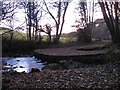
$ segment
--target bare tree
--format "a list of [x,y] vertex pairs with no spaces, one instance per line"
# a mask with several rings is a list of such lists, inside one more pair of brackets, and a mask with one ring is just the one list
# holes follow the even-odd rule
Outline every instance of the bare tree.
[[117,43],[118,44],[119,43],[120,45],[120,29],[119,25],[120,15],[119,17],[120,11],[120,1],[119,0],[115,2],[115,1],[108,2],[105,0],[98,0],[103,14],[104,19],[108,28],[112,38],[113,43]]
[[52,34],[51,36],[52,26],[49,24],[45,24],[42,29],[42,25],[40,31],[46,33],[48,36],[48,42],[51,43],[52,41]]
[[19,4],[23,7],[21,8],[24,8],[26,16],[25,18],[26,20],[26,24],[28,28],[27,27],[28,31],[27,29],[29,40],[35,40],[36,42],[37,38],[38,26],[39,26],[38,23],[40,20],[42,16],[42,7],[41,9],[42,5],[40,0],[40,2],[36,1],[32,2],[29,1],[25,2],[26,1],[22,2]]
[[44,3],[48,13],[54,21],[55,23],[56,29],[56,33],[54,38],[54,42],[57,43],[58,43],[63,29],[63,24],[64,26],[66,12],[69,4],[70,3],[69,0],[67,1],[68,0],[64,1],[58,0],[59,1],[54,1],[50,3],[55,10],[57,9],[57,17],[54,15],[53,14],[50,10],[48,5],[46,1],[44,0]]
[[[0,9],[1,7],[0,13],[1,13],[0,17],[0,21],[3,20],[13,17],[13,15],[16,13],[13,11],[17,8],[17,4],[14,2],[8,2],[0,1]],[[14,7],[13,8],[13,6],[14,6]],[[13,12],[14,12],[14,13],[13,13]]]
[[94,12],[95,6],[94,8],[95,4],[94,0],[93,0],[89,2],[88,0],[83,0],[85,1],[81,0],[80,0],[78,5],[79,5],[77,9],[78,11],[79,9],[80,20],[75,21],[79,24],[78,27],[78,28],[82,28],[81,27],[85,29],[78,29],[80,34],[80,38],[79,36],[80,39],[82,37],[83,38],[85,42],[90,42],[92,37],[91,38],[92,32],[93,27],[94,29],[94,22],[93,24],[94,20]]
[[[1,16],[1,22],[6,25],[6,26],[10,28],[9,31],[7,33],[9,33],[10,36],[10,38],[9,38],[9,47],[11,48],[12,47],[12,40],[13,40],[14,30],[15,28],[14,27],[15,14],[16,12],[15,11],[17,7],[17,3],[16,2],[2,2],[2,16]],[[6,23],[3,23],[2,21],[5,21]],[[6,33],[6,32],[5,32]]]

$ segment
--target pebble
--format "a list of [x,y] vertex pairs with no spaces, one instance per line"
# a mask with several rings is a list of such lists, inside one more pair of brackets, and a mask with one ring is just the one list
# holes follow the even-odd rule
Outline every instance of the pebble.
[[105,64],[98,67],[97,66],[84,68],[75,69],[69,70],[45,70],[37,72],[29,73],[16,73],[18,74],[16,78],[13,74],[11,75],[7,74],[3,74],[3,83],[7,83],[5,81],[9,79],[10,80],[8,84],[10,88],[22,88],[20,87],[27,88],[27,87],[36,88],[34,87],[40,88],[49,89],[47,88],[53,89],[53,88],[57,89],[62,88],[77,88],[77,89],[81,88],[85,88],[86,90],[90,89],[91,90],[91,88],[95,90],[96,88],[101,89],[109,90],[110,87],[112,90],[120,90],[120,89],[118,89],[118,85],[120,84],[120,72],[118,68],[120,64],[120,63],[107,63],[109,64]]

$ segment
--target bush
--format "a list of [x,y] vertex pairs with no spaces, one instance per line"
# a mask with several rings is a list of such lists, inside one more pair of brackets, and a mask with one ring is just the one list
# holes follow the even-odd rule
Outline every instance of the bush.
[[88,32],[88,29],[79,29],[78,32],[78,42],[85,42],[86,43],[91,42],[91,39],[90,32]]
[[115,52],[114,50],[111,50],[105,55],[104,59],[108,61],[108,60],[111,61],[116,61],[120,60],[120,52]]
[[12,40],[12,42],[11,42],[8,40],[2,40],[2,51],[5,52],[18,51],[26,51],[30,50],[28,51],[35,49],[36,47],[36,43],[33,41],[29,41],[25,40],[27,41],[17,40]]

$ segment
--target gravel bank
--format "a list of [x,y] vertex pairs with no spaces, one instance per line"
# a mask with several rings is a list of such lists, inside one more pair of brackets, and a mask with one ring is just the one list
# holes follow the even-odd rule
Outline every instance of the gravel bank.
[[12,90],[15,89],[15,90],[19,89],[23,89],[25,88],[29,89],[34,88],[34,89],[39,88],[40,90],[43,89],[57,90],[62,89],[80,90],[115,90],[120,90],[120,61],[116,61],[118,62],[110,62],[106,64],[102,65],[99,65],[91,67],[86,67],[77,69],[69,70],[44,70],[39,72],[29,73],[14,73],[16,72],[8,73],[3,73],[3,78],[2,76],[3,82],[3,90],[12,88]]

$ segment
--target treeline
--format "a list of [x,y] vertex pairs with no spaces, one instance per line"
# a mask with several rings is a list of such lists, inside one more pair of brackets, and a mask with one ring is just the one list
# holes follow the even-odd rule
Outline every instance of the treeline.
[[[40,42],[42,42],[42,38],[41,33],[46,33],[48,36],[48,42],[60,43],[59,42],[60,38],[62,34],[63,28],[65,21],[65,17],[69,17],[70,16],[66,16],[66,14],[69,4],[73,2],[74,1],[68,0],[49,0],[51,1],[43,0],[25,1],[24,0],[20,2],[15,1],[11,2],[13,1],[0,1],[1,9],[0,9],[2,13],[1,14],[0,20],[1,22],[6,21],[9,23],[10,33],[10,41],[12,41],[13,37],[13,31],[16,30],[20,31],[19,30],[23,29],[23,23],[21,26],[15,27],[14,26],[15,22],[17,22],[15,15],[21,9],[23,10],[25,17],[25,22],[24,22],[27,32],[27,39],[31,41]],[[96,0],[91,0],[89,3],[89,0],[79,0],[78,4],[76,4],[76,10],[79,12],[77,12],[80,17],[77,21],[76,19],[77,26],[76,24],[75,28],[81,31],[77,34],[82,33],[83,33],[83,37],[85,42],[91,42],[92,40],[92,32],[94,29],[94,19],[96,11],[96,9],[98,9],[100,8],[107,26],[109,30],[110,34],[112,38],[113,43],[119,44],[120,42],[120,30],[119,26],[120,14],[120,1],[118,0],[116,1],[112,0],[114,1],[98,0],[96,3]],[[54,24],[48,21],[48,23],[44,25],[39,25],[39,22],[42,22],[42,18],[46,16],[44,15],[49,15]],[[52,38],[51,34],[54,29],[55,34],[53,38]],[[82,30],[81,28],[82,26]]]

